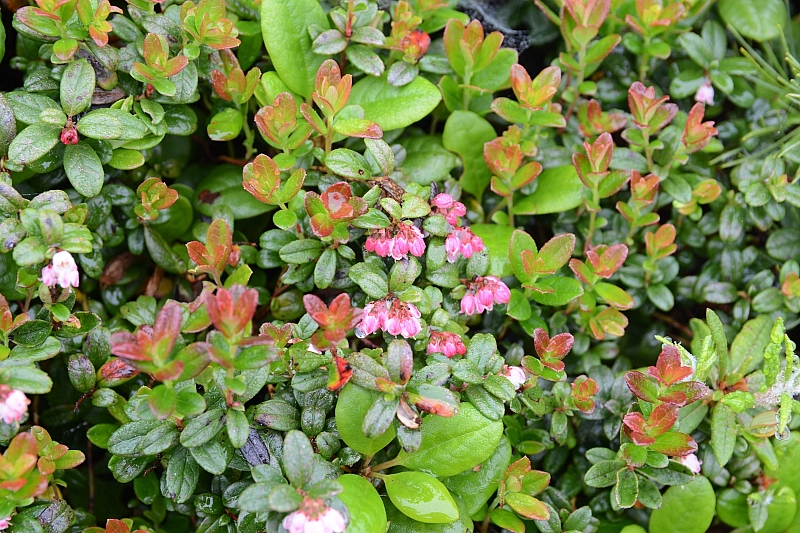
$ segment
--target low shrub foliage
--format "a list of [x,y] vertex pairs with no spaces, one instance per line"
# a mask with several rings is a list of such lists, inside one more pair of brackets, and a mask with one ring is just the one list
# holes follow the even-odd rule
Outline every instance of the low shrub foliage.
[[781,0],[515,0],[505,5],[437,0],[39,0],[3,3],[7,34],[3,80],[20,85],[0,94],[0,413],[0,530],[29,533],[342,533],[585,532],[799,532],[800,441],[792,415],[800,410],[800,367],[791,338],[800,310],[799,90],[789,5]]

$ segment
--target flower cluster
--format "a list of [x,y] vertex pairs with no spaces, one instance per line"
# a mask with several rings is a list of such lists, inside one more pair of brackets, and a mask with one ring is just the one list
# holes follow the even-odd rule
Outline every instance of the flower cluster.
[[409,223],[401,222],[389,228],[380,229],[372,233],[366,240],[365,247],[367,251],[376,253],[379,257],[388,257],[390,256],[396,260],[406,258],[409,253],[417,257],[421,257],[425,251],[425,243],[421,231],[415,226]]
[[374,333],[379,329],[395,336],[400,335],[406,338],[414,337],[421,331],[420,312],[414,304],[403,301],[393,297],[388,297],[368,304],[364,307],[362,320],[355,333],[365,336]]
[[431,331],[430,338],[427,348],[427,354],[442,353],[447,357],[451,358],[457,354],[462,355],[466,354],[466,347],[462,340],[460,335],[450,332]]
[[466,208],[464,204],[455,200],[452,196],[446,193],[440,193],[434,197],[431,203],[434,207],[434,213],[443,215],[450,225],[457,226],[459,222],[458,217],[466,216]]
[[9,424],[20,421],[27,410],[30,401],[23,392],[11,388],[7,385],[0,385],[0,418],[4,423]]
[[483,251],[485,247],[481,238],[475,235],[469,227],[455,227],[445,240],[445,247],[448,262],[454,263],[460,255],[468,259],[475,253]]
[[76,263],[74,259],[70,253],[66,251],[59,251],[53,257],[51,263],[42,269],[41,280],[48,286],[52,287],[58,284],[61,288],[66,289],[70,287],[78,287],[79,283],[79,275]]
[[461,301],[461,313],[468,315],[478,314],[487,311],[492,311],[494,304],[504,304],[509,302],[510,298],[510,290],[500,279],[494,276],[485,276],[483,277],[477,277],[472,281],[467,283],[467,292]]

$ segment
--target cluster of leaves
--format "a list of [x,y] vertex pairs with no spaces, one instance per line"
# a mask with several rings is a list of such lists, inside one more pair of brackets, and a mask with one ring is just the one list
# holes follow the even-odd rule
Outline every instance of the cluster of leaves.
[[[790,332],[800,323],[800,185],[797,180],[798,60],[779,60],[771,46],[794,47],[782,0],[694,1],[538,0],[517,10],[532,20],[530,42],[548,65],[530,65],[503,42],[510,32],[502,20],[485,25],[440,0],[260,0],[156,1],[39,0],[14,12],[14,68],[22,72],[23,85],[0,96],[0,397],[10,389],[32,396],[31,416],[1,424],[0,520],[10,515],[11,532],[286,532],[289,517],[331,508],[345,520],[348,532],[582,531],[701,533],[713,525],[755,532],[799,530],[797,453],[800,369]],[[58,252],[73,254],[81,272],[79,284],[49,284],[43,273]],[[137,496],[126,506],[117,503],[126,486]]]

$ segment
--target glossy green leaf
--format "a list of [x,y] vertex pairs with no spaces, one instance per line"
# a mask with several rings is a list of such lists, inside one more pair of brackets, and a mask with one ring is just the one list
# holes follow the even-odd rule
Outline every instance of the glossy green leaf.
[[[384,132],[408,126],[424,118],[434,109],[441,99],[441,94],[437,87],[421,76],[417,76],[411,83],[398,87],[393,86],[388,83],[385,76],[379,77],[367,76],[354,84],[348,103],[361,106],[364,111],[364,118],[378,124]],[[276,2],[283,0],[272,0]]]
[[92,197],[100,193],[105,177],[102,164],[96,152],[85,142],[81,141],[77,144],[65,146],[64,155],[64,168],[71,183],[78,193],[86,197]]
[[437,479],[427,474],[420,472],[406,471],[383,477],[387,493],[393,504],[406,516],[423,523],[450,523],[459,519],[458,507],[446,487]]
[[766,41],[778,37],[781,33],[781,28],[787,28],[787,15],[784,2],[780,0],[766,0],[755,2],[748,0],[720,0],[718,6],[720,15],[724,21],[732,26],[745,37],[759,41]]
[[482,197],[483,192],[489,184],[492,174],[484,160],[483,147],[485,143],[491,141],[497,136],[494,127],[485,119],[473,112],[457,110],[450,115],[445,123],[443,135],[443,144],[445,148],[458,154],[461,158],[463,170],[460,180],[461,186],[465,190],[478,198]]
[[373,485],[362,476],[351,474],[345,474],[338,477],[337,481],[342,485],[343,490],[338,496],[347,507],[350,519],[347,528],[348,533],[369,533],[385,531],[387,522],[386,512],[380,496]]
[[424,420],[421,428],[422,442],[418,450],[412,453],[401,451],[397,459],[399,464],[413,469],[426,471],[440,477],[452,476],[475,466],[488,458],[495,449],[502,435],[503,425],[501,421],[492,421],[483,416],[475,407],[468,403],[462,403],[457,414],[452,417],[427,416]]
[[514,209],[514,214],[544,214],[564,212],[578,207],[583,201],[583,186],[573,165],[564,165],[545,169],[536,179],[537,187],[534,193],[523,197],[515,202]]
[[60,95],[62,107],[65,113],[71,117],[76,115],[86,110],[91,104],[92,96],[95,86],[95,71],[85,59],[79,59],[70,63],[64,71],[61,78],[60,87]]
[[339,435],[346,445],[355,450],[368,456],[372,456],[391,442],[397,434],[393,425],[384,433],[374,438],[369,438],[364,435],[362,428],[364,417],[372,404],[379,394],[350,383],[341,390],[335,409],[335,414]]
[[[708,479],[702,476],[697,476],[691,483],[671,487],[664,493],[662,507],[653,511],[650,520],[649,529],[650,533],[706,533],[714,517],[716,500],[713,488]],[[678,520],[677,517],[691,517],[691,520]]]

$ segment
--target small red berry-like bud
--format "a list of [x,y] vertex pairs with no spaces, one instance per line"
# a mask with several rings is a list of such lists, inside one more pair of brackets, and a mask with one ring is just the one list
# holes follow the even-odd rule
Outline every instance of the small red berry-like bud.
[[64,128],[63,127],[60,137],[61,142],[66,145],[74,145],[78,143],[79,139],[78,133],[73,125],[69,124]]
[[405,55],[417,62],[427,51],[431,43],[431,38],[427,33],[417,30],[405,35],[401,41],[400,46]]

